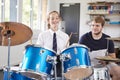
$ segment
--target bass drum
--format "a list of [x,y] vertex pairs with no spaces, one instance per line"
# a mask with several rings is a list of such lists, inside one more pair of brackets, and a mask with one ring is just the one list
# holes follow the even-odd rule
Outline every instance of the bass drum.
[[21,69],[21,74],[22,74],[28,77],[33,78],[39,79],[40,78],[48,76],[51,74],[51,69],[52,71],[53,66],[52,62],[49,60],[47,59],[55,57],[56,55],[54,51],[48,49],[35,45],[28,45],[27,47],[26,45],[26,50],[24,56],[21,66],[20,66],[22,70]]
[[77,44],[72,44],[71,46],[66,49],[62,51],[61,55],[63,59],[63,63],[64,71],[65,75],[64,76],[68,79],[76,80],[77,79],[83,79],[89,77],[93,72],[91,65],[91,63],[89,55],[88,51],[89,52],[87,47],[85,45]]

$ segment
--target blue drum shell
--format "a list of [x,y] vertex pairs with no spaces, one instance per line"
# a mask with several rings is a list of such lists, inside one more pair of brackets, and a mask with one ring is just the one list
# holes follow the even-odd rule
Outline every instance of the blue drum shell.
[[27,46],[26,48],[26,52],[25,52],[23,61],[21,67],[22,70],[31,71],[36,72],[41,74],[50,75],[51,71],[51,70],[53,66],[51,63],[47,62],[47,60],[46,60],[48,55],[51,56],[55,56],[55,52],[52,51],[48,49],[36,46],[34,46],[30,45],[32,46]]
[[64,72],[66,72],[70,69],[74,68],[75,67],[79,67],[77,68],[81,67],[85,68],[86,66],[86,68],[91,66],[91,63],[89,55],[88,51],[89,53],[88,48],[81,46],[72,46],[74,47],[70,47],[64,50],[64,52],[63,50],[61,54],[70,54],[71,57],[72,58],[63,62],[64,66]]

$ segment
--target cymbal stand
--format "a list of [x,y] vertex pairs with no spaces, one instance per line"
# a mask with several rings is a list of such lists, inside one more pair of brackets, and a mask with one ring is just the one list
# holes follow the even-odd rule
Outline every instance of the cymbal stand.
[[4,33],[4,35],[7,39],[8,37],[8,65],[7,67],[8,79],[6,80],[10,80],[10,51],[11,39],[11,35],[12,37],[15,33],[14,32],[10,30],[6,30]]
[[107,40],[107,48],[105,56],[108,56],[108,52],[109,44],[109,40]]
[[6,80],[10,80],[10,72],[9,74],[10,70],[10,49],[11,39],[12,38],[8,37],[8,67],[7,67],[8,79]]

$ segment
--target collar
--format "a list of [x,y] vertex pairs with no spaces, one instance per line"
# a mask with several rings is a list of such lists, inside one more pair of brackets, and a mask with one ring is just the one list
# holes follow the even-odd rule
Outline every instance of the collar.
[[51,35],[52,34],[53,36],[54,33],[58,34],[60,30],[58,30],[54,32],[53,30],[49,29]]

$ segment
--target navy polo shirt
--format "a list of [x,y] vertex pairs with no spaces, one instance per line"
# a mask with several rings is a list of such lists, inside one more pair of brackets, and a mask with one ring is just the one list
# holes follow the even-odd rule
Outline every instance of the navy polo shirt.
[[101,38],[98,40],[93,39],[92,34],[92,32],[87,32],[89,33],[84,34],[80,39],[78,43],[86,45],[89,49],[90,47],[90,51],[94,51],[98,50],[107,49],[108,53],[114,53],[114,44],[112,40],[105,39],[109,37],[111,37],[103,33],[101,34],[103,34]]

